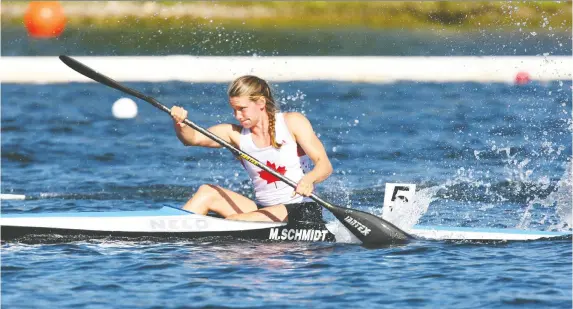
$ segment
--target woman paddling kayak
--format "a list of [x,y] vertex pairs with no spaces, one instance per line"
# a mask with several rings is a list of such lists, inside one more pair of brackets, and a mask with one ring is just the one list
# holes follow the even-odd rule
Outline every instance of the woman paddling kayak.
[[[269,166],[279,173],[296,182],[298,186],[294,189],[267,172],[242,159],[241,163],[248,172],[254,187],[256,201],[254,201],[236,192],[211,184],[202,185],[188,202],[182,207],[186,210],[205,215],[211,210],[228,219],[247,221],[316,221],[322,219],[322,208],[308,197],[313,193],[315,184],[325,180],[332,172],[332,167],[323,145],[314,132],[310,122],[303,114],[295,112],[283,113],[279,112],[267,82],[255,76],[242,76],[230,84],[228,91],[229,102],[235,117],[241,124],[219,124],[207,129],[212,133]],[[173,106],[171,112],[177,137],[184,145],[220,148],[220,144],[183,123],[188,113],[183,107]],[[310,160],[315,165],[312,169]]]
[[[279,238],[277,228],[271,228],[269,239],[285,239],[322,234],[325,239],[325,233],[333,235],[325,230],[324,222],[307,224],[304,222],[313,221],[312,214],[322,215],[314,210],[317,205],[299,204],[306,200],[297,201],[293,199],[296,193],[309,197],[331,212],[349,231],[366,245],[373,246],[407,242],[414,238],[392,224],[370,213],[330,204],[313,193],[314,183],[326,179],[332,171],[332,167],[325,153],[324,148],[314,133],[310,124],[304,116],[296,113],[281,115],[269,103],[274,102],[267,83],[253,76],[243,77],[232,83],[229,90],[230,104],[242,126],[222,125],[219,131],[226,135],[222,138],[182,117],[188,113],[178,107],[174,113],[154,98],[121,84],[74,59],[65,55],[60,55],[59,59],[72,69],[93,80],[146,101],[155,107],[171,115],[175,119],[176,131],[185,144],[218,147],[208,142],[205,137],[211,139],[246,161],[243,165],[254,180],[256,197],[265,211],[260,211],[255,203],[216,186],[202,186],[200,191],[208,191],[197,195],[197,199],[192,199],[184,207],[198,210],[202,214],[206,214],[210,209],[238,220],[288,220],[288,224],[302,222],[306,225],[303,229],[297,228],[284,228]],[[267,174],[280,179],[293,188],[291,199],[286,198],[288,195],[276,185],[276,191],[285,202],[281,204],[268,203],[270,195],[260,188],[260,178],[270,183],[278,181]],[[276,162],[267,161],[267,166],[241,149],[241,144],[246,148],[250,147],[260,152],[259,156],[273,156],[268,149],[277,149],[279,154],[274,153],[274,158],[286,164],[277,168]],[[302,171],[304,164],[288,165],[293,162],[293,144],[297,145],[297,157],[302,157],[308,153],[317,166],[307,174]],[[287,177],[287,166],[291,170],[298,167],[298,183]],[[263,171],[257,171],[258,177],[254,174],[255,170],[247,164],[252,164]],[[218,201],[222,201],[226,208],[214,204]],[[279,132],[279,127],[284,125],[284,130]],[[185,124],[193,131],[185,130]],[[280,150],[284,147],[290,151]],[[282,213],[283,218],[276,217]],[[220,126],[214,126],[215,131]],[[203,137],[193,130],[200,132]],[[189,138],[191,142],[185,140]]]

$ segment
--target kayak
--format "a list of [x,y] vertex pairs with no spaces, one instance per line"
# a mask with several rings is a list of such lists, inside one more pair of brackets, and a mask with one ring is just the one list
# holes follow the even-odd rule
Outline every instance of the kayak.
[[230,237],[234,238],[279,241],[336,241],[335,237],[323,222],[252,222],[228,220],[212,216],[199,215],[181,209],[167,206],[158,209],[141,211],[77,212],[33,214],[3,214],[0,219],[2,241],[42,242],[51,240],[58,241],[103,238],[112,238],[185,239],[191,239],[207,237]]
[[[142,211],[80,212],[18,214],[3,214],[0,219],[2,241],[13,241],[29,243],[65,242],[92,239],[141,239],[162,241],[204,238],[208,237],[283,242],[356,242],[343,227],[334,222],[327,224],[320,222],[253,222],[228,220],[212,216],[199,215],[178,208],[163,206],[162,208]],[[570,232],[533,231],[513,229],[499,229],[433,226],[415,226],[406,231],[416,238],[430,240],[477,240],[481,241],[512,240],[529,240],[572,237]]]
[[[229,220],[214,216],[196,214],[182,209],[169,206],[164,206],[158,209],[134,211],[85,212],[2,214],[0,218],[1,240],[32,243],[62,242],[95,239],[141,239],[162,241],[204,238],[222,238],[256,240],[277,242],[341,242],[361,243],[358,239],[338,221],[328,222],[254,222]],[[472,241],[515,241],[564,238],[571,238],[571,232],[536,231],[532,230],[414,225],[413,227],[403,229],[414,239],[453,241],[467,240]],[[389,222],[400,219],[400,215],[389,216],[400,208],[414,205],[416,188],[415,184],[386,183],[382,213],[388,217]],[[393,235],[382,235],[389,238]]]

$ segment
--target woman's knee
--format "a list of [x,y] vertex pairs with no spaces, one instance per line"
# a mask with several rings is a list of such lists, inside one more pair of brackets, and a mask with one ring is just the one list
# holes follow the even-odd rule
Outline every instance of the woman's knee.
[[217,188],[217,186],[209,184],[204,184],[200,186],[196,192],[195,195],[199,195],[203,197],[207,197],[214,198],[218,197],[219,195]]

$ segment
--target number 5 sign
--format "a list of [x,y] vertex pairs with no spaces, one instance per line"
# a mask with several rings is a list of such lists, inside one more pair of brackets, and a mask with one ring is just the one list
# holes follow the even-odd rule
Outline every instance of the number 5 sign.
[[416,186],[415,184],[388,183],[386,185],[384,199],[384,204],[383,208],[391,212],[396,204],[407,204],[413,202]]

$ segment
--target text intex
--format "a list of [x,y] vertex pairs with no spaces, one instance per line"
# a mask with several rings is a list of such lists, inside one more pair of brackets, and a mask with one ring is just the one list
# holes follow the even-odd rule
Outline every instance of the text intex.
[[283,228],[279,236],[279,228],[271,228],[270,231],[269,239],[274,240],[286,240],[309,241],[324,241],[329,231],[327,230],[298,229],[284,229]]
[[365,236],[366,236],[372,231],[364,225],[353,218],[349,216],[348,216],[343,220],[345,221],[351,225],[352,227],[356,228],[359,232]]

